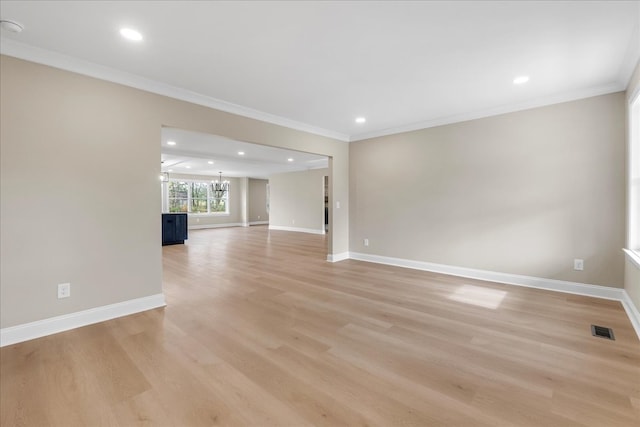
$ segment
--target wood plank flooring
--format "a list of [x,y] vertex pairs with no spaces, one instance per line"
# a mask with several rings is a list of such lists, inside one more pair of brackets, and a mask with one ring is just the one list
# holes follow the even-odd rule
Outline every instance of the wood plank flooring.
[[[192,231],[186,245],[164,246],[164,290],[169,306],[0,349],[1,426],[207,426],[212,425],[253,426],[640,426],[640,344],[619,302],[497,284],[349,260],[333,264],[326,262],[326,237],[251,227]],[[614,328],[616,341],[592,337],[589,326],[593,323]]]

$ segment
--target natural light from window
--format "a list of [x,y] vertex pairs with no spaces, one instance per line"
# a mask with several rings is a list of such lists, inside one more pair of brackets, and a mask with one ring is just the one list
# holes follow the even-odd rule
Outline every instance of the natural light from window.
[[464,285],[460,287],[452,294],[448,298],[455,301],[478,306],[483,308],[496,309],[498,308],[506,296],[507,292],[494,289],[470,285]]
[[169,185],[163,185],[163,206],[165,206],[165,211],[171,213],[184,213],[206,215],[212,215],[229,214],[229,195],[226,191],[223,197],[215,197],[215,192],[214,187],[215,181],[200,181],[192,180],[172,179],[167,183],[163,183]]
[[629,127],[630,137],[628,151],[629,149],[628,196],[628,226],[627,247],[638,255],[640,255],[640,90],[638,90],[632,99],[630,104]]

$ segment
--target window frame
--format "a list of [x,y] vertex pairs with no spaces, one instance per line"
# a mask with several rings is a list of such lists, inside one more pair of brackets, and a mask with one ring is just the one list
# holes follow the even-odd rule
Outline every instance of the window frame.
[[626,212],[627,218],[626,241],[626,247],[624,250],[630,260],[640,267],[640,188],[640,146],[640,87],[638,87],[628,101],[628,135],[627,158],[627,174],[626,178],[627,192],[627,205]]
[[[170,200],[171,200],[169,188],[172,182],[177,183],[187,183],[187,212],[175,212],[178,213],[186,213],[190,216],[206,217],[207,216],[230,216],[230,201],[231,183],[227,180],[225,180],[229,187],[225,197],[220,200],[225,200],[225,212],[211,212],[212,200],[215,199],[212,195],[211,188],[211,184],[216,181],[210,179],[176,178],[170,177],[169,181],[162,183],[163,189],[163,210],[167,213],[171,213],[170,206],[171,205]],[[205,184],[207,189],[207,212],[193,212],[191,211],[194,198],[192,196],[192,183]]]

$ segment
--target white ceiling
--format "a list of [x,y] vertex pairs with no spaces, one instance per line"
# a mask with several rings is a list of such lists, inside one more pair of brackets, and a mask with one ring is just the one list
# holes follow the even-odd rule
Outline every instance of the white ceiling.
[[[328,167],[328,158],[324,156],[277,148],[232,140],[218,136],[171,128],[162,128],[162,171],[177,174],[217,175],[221,171],[224,177],[246,177],[267,179],[272,174],[298,171]],[[169,140],[175,142],[173,146],[168,144]],[[238,155],[241,150],[245,155]]]
[[[3,31],[0,47],[2,53],[72,70],[233,112],[347,141],[553,103],[625,89],[632,70],[640,56],[640,1],[499,1],[403,2],[399,1],[285,2],[205,2],[169,1],[39,2],[2,0],[1,18],[16,20],[26,27],[20,35]],[[141,30],[145,40],[136,44],[122,39],[117,31],[125,25]],[[523,74],[531,76],[529,84],[513,86],[512,79]],[[355,124],[354,118],[361,115],[367,118],[366,124]]]

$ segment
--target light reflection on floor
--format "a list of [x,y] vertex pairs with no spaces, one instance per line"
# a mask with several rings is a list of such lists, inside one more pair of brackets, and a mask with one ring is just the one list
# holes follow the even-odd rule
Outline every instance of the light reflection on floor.
[[460,287],[452,294],[448,298],[452,300],[468,304],[470,304],[486,308],[494,309],[498,308],[508,292],[494,289],[481,287],[472,285],[464,285]]

